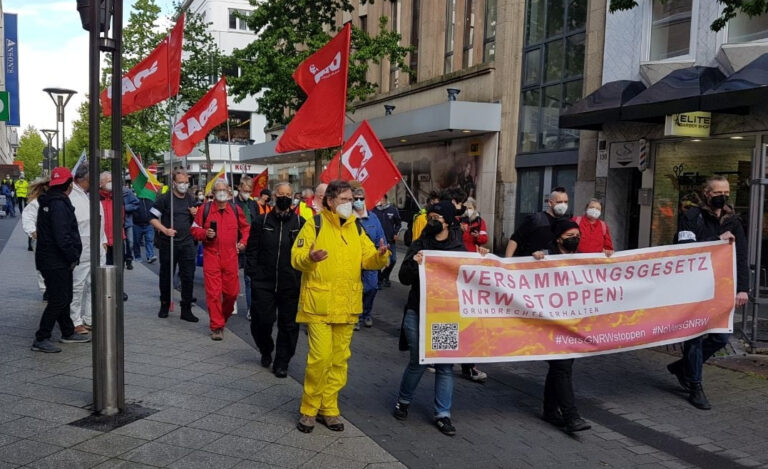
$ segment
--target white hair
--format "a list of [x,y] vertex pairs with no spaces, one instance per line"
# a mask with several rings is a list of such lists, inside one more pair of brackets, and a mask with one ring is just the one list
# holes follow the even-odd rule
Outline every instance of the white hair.
[[111,181],[111,172],[107,171],[105,171],[100,174],[100,183],[104,183],[107,179],[108,177]]
[[216,190],[217,186],[223,185],[226,187],[225,188],[229,189],[229,185],[227,181],[225,179],[221,178],[217,179],[216,179],[212,187],[213,187],[214,190]]
[[290,183],[286,181],[281,181],[276,184],[273,189],[274,192],[277,192],[278,188],[285,186],[289,187],[290,190],[291,188],[291,194],[293,194],[293,191]]

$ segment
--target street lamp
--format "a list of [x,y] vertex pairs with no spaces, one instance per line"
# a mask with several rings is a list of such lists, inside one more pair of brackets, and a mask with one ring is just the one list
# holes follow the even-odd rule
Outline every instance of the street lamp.
[[47,147],[48,153],[45,159],[47,163],[47,167],[43,164],[43,168],[46,175],[48,175],[52,169],[51,165],[52,159],[52,142],[54,135],[58,137],[58,129],[55,130],[51,129],[42,129],[41,131],[45,136],[48,143]]
[[[62,88],[45,88],[42,90],[50,96],[56,107],[57,125],[57,131],[58,129],[58,123],[61,122],[62,128],[61,132],[62,134],[62,144],[60,148],[59,144],[58,133],[57,136],[57,147],[62,149],[62,161],[64,166],[66,166],[65,141],[66,141],[64,124],[65,108],[73,95],[77,93],[76,91]],[[59,163],[57,157],[57,166]]]

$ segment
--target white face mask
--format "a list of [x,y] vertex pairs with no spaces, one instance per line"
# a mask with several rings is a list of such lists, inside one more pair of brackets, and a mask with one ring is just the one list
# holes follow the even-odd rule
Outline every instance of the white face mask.
[[184,194],[186,193],[189,187],[189,184],[187,183],[176,183],[176,189],[179,193]]
[[586,214],[588,218],[595,219],[599,219],[601,215],[601,211],[598,209],[594,208],[590,208],[586,210]]
[[222,202],[227,201],[229,197],[229,193],[226,191],[216,191],[215,196],[216,200]]
[[238,195],[243,199],[241,200],[246,200],[250,199],[251,195],[251,193],[249,192],[240,191]]
[[475,212],[475,210],[473,209],[466,209],[466,216],[470,218],[474,216]]
[[104,190],[108,192],[112,192],[112,184],[111,182],[107,182],[106,184],[105,182]]
[[336,212],[341,218],[345,218],[345,219],[349,218],[352,214],[353,211],[352,202],[349,202],[338,205],[336,208]]
[[203,201],[205,200],[205,196],[203,194],[199,194],[201,195],[198,195],[198,199],[199,201]]
[[566,203],[559,203],[555,205],[554,204],[553,210],[554,214],[558,216],[564,216],[568,209],[568,204]]

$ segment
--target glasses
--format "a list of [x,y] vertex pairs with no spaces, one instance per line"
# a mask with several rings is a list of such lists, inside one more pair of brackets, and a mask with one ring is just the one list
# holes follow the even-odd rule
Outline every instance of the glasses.
[[434,215],[436,216],[430,216],[429,219],[432,220],[444,221],[444,217],[439,215]]
[[354,200],[357,201],[364,201],[365,199],[365,197],[354,197]]

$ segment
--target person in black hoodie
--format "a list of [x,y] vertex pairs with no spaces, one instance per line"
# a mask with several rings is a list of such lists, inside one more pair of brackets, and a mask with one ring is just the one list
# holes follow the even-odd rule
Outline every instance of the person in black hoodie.
[[[458,231],[450,229],[456,213],[451,201],[442,201],[427,208],[427,224],[420,237],[411,244],[399,272],[399,279],[402,284],[411,286],[408,297],[403,325],[410,352],[409,362],[404,371],[397,401],[392,415],[399,420],[405,420],[416,388],[427,366],[419,363],[419,316],[420,294],[419,267],[423,259],[422,250],[465,251],[461,235]],[[435,364],[435,388],[434,409],[436,426],[444,435],[453,436],[456,432],[450,418],[453,388],[452,364]],[[482,248],[478,251],[482,256],[488,253],[488,249]]]
[[[261,364],[266,368],[273,363],[272,352],[275,351],[273,372],[277,378],[286,378],[290,359],[294,356],[300,328],[296,321],[300,291],[301,273],[291,266],[291,248],[305,220],[291,210],[291,187],[286,181],[276,186],[274,192],[276,198],[275,209],[261,216],[256,212],[252,213],[252,221],[250,233],[245,253],[245,273],[251,278],[251,333],[261,354]],[[278,325],[276,347],[272,337],[272,331],[276,320]]]
[[49,353],[61,352],[60,348],[52,344],[50,340],[54,324],[58,323],[61,330],[61,343],[79,343],[90,342],[90,338],[76,333],[74,325],[70,317],[70,304],[73,298],[73,270],[79,262],[82,248],[75,211],[68,196],[72,188],[73,179],[70,171],[65,167],[57,167],[51,172],[50,190],[39,197],[39,209],[37,221],[37,248],[35,252],[36,267],[42,274],[48,295],[48,302],[43,314],[31,350]]
[[[575,398],[573,390],[572,373],[574,359],[558,359],[556,360],[548,360],[549,368],[545,381],[543,409],[543,420],[570,433],[587,430],[592,427],[580,415],[575,405]],[[579,224],[567,218],[560,218],[553,221],[552,232],[554,239],[550,245],[548,251],[537,251],[532,254],[535,259],[540,260],[544,259],[545,255],[564,255],[576,253],[580,239]]]

